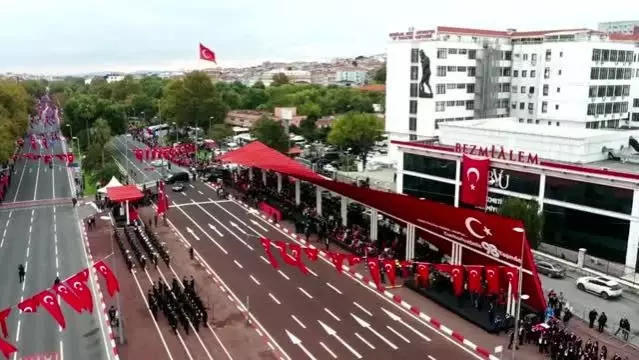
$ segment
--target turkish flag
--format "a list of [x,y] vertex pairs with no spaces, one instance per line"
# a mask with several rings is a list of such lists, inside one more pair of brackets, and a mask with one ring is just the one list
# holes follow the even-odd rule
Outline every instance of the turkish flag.
[[56,293],[74,310],[78,313],[82,312],[84,308],[81,299],[77,295],[70,290],[66,284],[62,283],[54,286],[53,288]]
[[305,247],[304,249],[307,256],[311,261],[317,261],[318,257],[319,251],[317,248],[313,247]]
[[404,260],[400,261],[400,264],[402,272],[402,277],[406,278],[410,277],[410,272],[411,262],[409,261]]
[[293,266],[297,266],[297,263],[295,259],[287,253],[287,244],[283,241],[275,241],[275,246],[280,250],[280,254],[282,259],[287,264]]
[[0,326],[4,338],[8,337],[8,331],[7,327],[6,320],[10,313],[12,309],[11,307],[10,307],[0,311]]
[[270,263],[273,268],[277,269],[279,268],[279,264],[273,255],[271,251],[271,241],[265,237],[261,237],[260,240],[261,244],[263,247]]
[[141,162],[143,158],[143,154],[141,149],[135,149],[134,152],[136,159]]
[[86,269],[74,275],[65,282],[68,287],[72,289],[77,296],[81,301],[83,308],[87,310],[91,313],[93,312],[93,302],[92,295],[86,284],[88,280],[88,276],[84,273],[88,274],[88,270]]
[[486,206],[488,191],[488,176],[490,169],[490,160],[487,158],[478,158],[463,154],[463,163],[462,181],[460,195],[460,200],[464,203],[482,208]]
[[463,293],[464,287],[464,267],[461,265],[452,265],[451,268],[451,272],[453,288],[455,295],[459,296]]
[[166,212],[167,208],[167,199],[165,194],[162,189],[161,191],[160,189],[158,200],[156,211],[157,215],[160,215]]
[[118,281],[114,274],[111,270],[106,264],[103,260],[101,260],[93,264],[94,269],[95,269],[102,275],[106,282],[107,290],[110,296],[112,296],[120,290]]
[[329,256],[337,271],[337,272],[341,273],[342,271],[343,262],[346,256],[345,254],[341,253],[328,252]]
[[509,267],[503,266],[502,269],[503,273],[511,287],[511,292],[516,299],[518,295],[518,287],[519,279],[518,268],[513,267]]
[[450,273],[452,269],[452,265],[448,264],[437,264],[436,263],[435,268],[438,272],[446,273]]
[[499,266],[486,266],[485,268],[486,270],[487,292],[493,294],[498,294],[500,291],[500,280],[499,273],[500,275]]
[[44,307],[57,322],[62,329],[66,329],[66,322],[60,306],[57,300],[56,295],[46,289],[35,296],[39,299],[40,304]]
[[395,260],[393,259],[384,259],[383,262],[384,270],[388,277],[391,286],[395,286],[396,275],[396,271]]
[[204,60],[216,63],[216,57],[215,53],[208,48],[202,44],[200,42],[199,47],[199,56],[201,60]]
[[298,268],[299,268],[306,276],[309,272],[302,260],[302,249],[300,245],[295,243],[289,243],[288,245],[291,251],[291,255],[288,256],[290,256],[294,259]]
[[4,339],[0,339],[0,351],[3,353],[4,357],[8,359],[12,354],[17,352],[18,350],[15,346],[7,342]]
[[34,313],[38,310],[37,309],[40,304],[39,302],[39,298],[38,298],[34,296],[23,301],[17,305],[21,312],[26,313]]
[[378,285],[379,285],[381,281],[380,276],[380,271],[378,259],[374,257],[371,257],[367,258],[367,265],[372,278],[374,282]]
[[468,288],[469,292],[474,293],[481,293],[481,283],[482,277],[481,273],[483,268],[483,266],[472,265],[474,266],[465,266],[468,273]]
[[357,256],[358,255],[349,254],[347,257],[348,262],[349,266],[353,266],[358,264],[362,261],[361,257]]
[[67,156],[67,162],[69,163],[73,163],[74,161],[74,154],[72,152],[68,152],[66,156]]
[[430,264],[426,263],[418,263],[417,266],[418,279],[420,284],[424,287],[427,287],[429,283]]

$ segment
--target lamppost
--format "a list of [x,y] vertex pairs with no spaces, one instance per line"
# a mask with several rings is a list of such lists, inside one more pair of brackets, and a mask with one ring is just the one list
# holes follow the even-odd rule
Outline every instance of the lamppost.
[[[514,331],[514,342],[517,343],[518,337],[520,315],[521,309],[521,305],[522,299],[527,300],[529,295],[524,296],[520,293],[522,292],[523,274],[523,262],[525,243],[525,230],[520,227],[516,227],[512,230],[520,235],[521,239],[520,264],[519,262],[518,273],[517,298],[516,309]],[[517,346],[513,346],[511,351],[512,359],[514,360],[516,357],[516,350]]]

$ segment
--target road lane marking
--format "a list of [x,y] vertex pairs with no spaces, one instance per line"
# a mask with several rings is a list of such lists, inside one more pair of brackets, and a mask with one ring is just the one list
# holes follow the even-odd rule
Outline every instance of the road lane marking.
[[269,296],[276,304],[280,305],[282,303],[271,293],[268,294]]
[[368,346],[369,348],[374,350],[375,348],[374,346],[358,333],[356,332],[355,331],[354,335],[359,338],[362,342]]
[[[223,247],[208,234],[195,220],[182,209],[178,207],[178,211],[179,210],[203,233],[226,255],[228,255],[228,251]],[[173,227],[176,229],[178,228]]]
[[403,340],[407,343],[411,343],[409,342],[411,341],[397,331],[391,327],[387,325],[386,324],[386,328],[390,330],[392,332],[397,336]]
[[306,329],[306,327],[295,315],[291,315],[292,318],[304,329]]
[[270,263],[264,256],[260,256],[260,257],[265,263],[270,265]]
[[371,332],[390,347],[395,350],[399,349],[398,348],[394,343],[390,342],[387,338],[383,336],[373,328],[370,324],[351,313],[350,315],[351,315],[358,324],[364,328],[368,329]]
[[308,298],[313,299],[313,298],[307,291],[300,287],[297,288],[308,297]]
[[433,356],[429,355],[428,354],[428,358],[431,360],[436,360]]
[[203,192],[199,190],[198,189],[198,193],[201,195],[203,195]]
[[368,315],[372,317],[373,315],[372,313],[356,302],[353,302],[353,304],[361,310]]
[[250,277],[257,285],[261,285],[259,281],[252,275],[250,275]]
[[[16,333],[16,343],[19,343],[21,330],[21,320],[19,319],[18,321]],[[23,301],[21,298],[21,302]]]
[[183,192],[180,192],[182,195],[186,197],[188,195],[186,193],[182,191]]
[[219,230],[218,231],[216,227],[209,223],[208,225],[210,229],[211,229],[217,233],[220,237],[223,237],[223,235]]
[[326,282],[327,287],[328,286],[336,292],[341,295],[342,295],[342,292],[338,289],[328,282]]
[[310,273],[316,277],[318,277],[318,274],[316,273],[311,269],[307,267],[306,270],[310,271],[308,272]]
[[[234,232],[226,226],[203,207],[195,202],[196,201],[192,200],[191,203],[195,204],[196,206],[216,222],[223,228],[226,230],[235,237],[252,251],[254,251],[254,248],[246,242],[243,238],[239,236]],[[180,208],[179,209],[184,213],[184,212],[185,211]]]
[[338,317],[327,308],[324,308],[325,311],[338,322],[342,320]]
[[234,263],[241,269],[243,269],[243,266],[236,260],[234,260]]
[[[290,279],[282,270],[278,270],[278,274],[279,272],[281,276],[282,275],[286,280],[290,280]],[[270,262],[269,263],[270,265]]]
[[195,186],[191,184],[188,185],[192,188],[195,188]]
[[319,342],[320,345],[335,359],[337,359],[337,355],[329,348],[322,342]]

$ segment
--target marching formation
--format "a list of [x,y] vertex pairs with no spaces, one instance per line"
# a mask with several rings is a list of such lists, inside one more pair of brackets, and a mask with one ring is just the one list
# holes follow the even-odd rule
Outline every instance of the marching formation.
[[202,300],[195,290],[195,283],[193,279],[188,279],[185,277],[181,283],[174,277],[170,287],[160,279],[148,292],[148,301],[149,307],[156,321],[158,316],[158,310],[161,310],[175,334],[177,334],[178,322],[183,326],[184,332],[188,335],[192,326],[198,333],[201,324],[206,324],[208,320],[208,315],[207,310]]

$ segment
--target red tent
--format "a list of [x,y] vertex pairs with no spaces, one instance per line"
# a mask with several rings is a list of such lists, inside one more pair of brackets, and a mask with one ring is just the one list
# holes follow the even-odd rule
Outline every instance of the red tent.
[[134,201],[142,198],[143,196],[142,192],[138,189],[136,185],[123,185],[125,186],[111,187],[107,188],[107,196],[109,200],[115,202]]
[[222,161],[250,167],[255,167],[275,171],[316,185],[349,198],[402,221],[413,224],[422,237],[449,254],[452,243],[461,244],[464,248],[462,262],[466,264],[491,266],[496,265],[518,267],[521,263],[521,249],[523,240],[523,265],[524,273],[522,291],[531,297],[527,300],[528,305],[539,311],[545,311],[546,301],[536,269],[531,250],[524,234],[518,233],[512,229],[524,227],[521,221],[479,211],[453,207],[448,205],[401,194],[363,188],[340,182],[333,181],[320,176],[298,162],[256,141],[236,150],[225,154],[218,158]]

